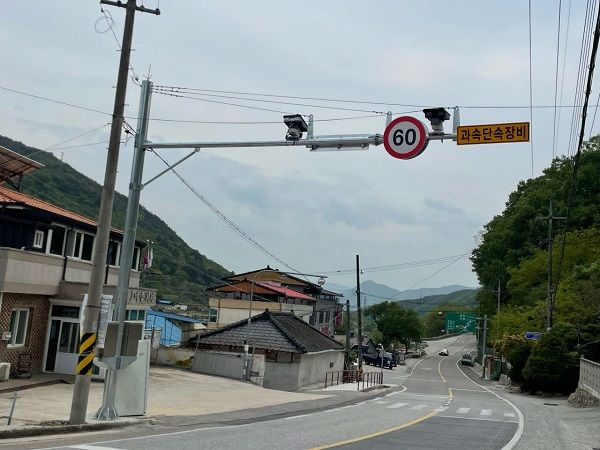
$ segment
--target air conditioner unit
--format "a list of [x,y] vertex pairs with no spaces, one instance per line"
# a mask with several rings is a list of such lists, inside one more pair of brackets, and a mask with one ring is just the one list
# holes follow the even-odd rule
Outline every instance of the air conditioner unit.
[[12,338],[12,334],[9,330],[8,332],[2,332],[2,340],[5,341],[10,341]]

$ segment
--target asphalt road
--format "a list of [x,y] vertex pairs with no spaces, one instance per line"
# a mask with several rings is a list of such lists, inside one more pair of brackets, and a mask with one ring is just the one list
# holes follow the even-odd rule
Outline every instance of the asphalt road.
[[[409,362],[407,366],[385,371],[385,382],[397,385],[394,390],[374,399],[337,408],[261,422],[230,426],[173,428],[163,427],[159,431],[149,428],[136,435],[101,433],[65,437],[63,441],[43,438],[35,442],[29,441],[27,448],[49,448],[94,450],[213,449],[301,449],[314,448],[433,449],[462,449],[466,448],[491,449],[511,448],[522,430],[521,413],[511,404],[488,389],[476,383],[477,378],[470,369],[463,370],[458,364],[463,353],[475,349],[475,339],[471,336],[461,336],[429,344],[427,357]],[[437,351],[446,346],[451,351],[448,357],[439,356]]]

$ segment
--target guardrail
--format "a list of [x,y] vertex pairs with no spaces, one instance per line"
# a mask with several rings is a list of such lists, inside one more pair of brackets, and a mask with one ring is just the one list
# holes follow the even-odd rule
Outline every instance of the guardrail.
[[595,397],[600,399],[600,364],[583,358],[580,358],[580,369],[579,388],[587,391],[587,392]]
[[342,384],[357,383],[357,391],[371,386],[383,384],[383,372],[360,372],[357,370],[344,370],[340,371],[326,372],[325,388]]

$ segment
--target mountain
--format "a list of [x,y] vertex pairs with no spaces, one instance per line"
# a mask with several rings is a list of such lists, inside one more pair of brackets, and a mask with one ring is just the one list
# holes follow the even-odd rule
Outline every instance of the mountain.
[[426,296],[419,299],[411,299],[401,301],[401,306],[415,310],[421,317],[431,311],[435,311],[441,305],[455,305],[468,307],[469,310],[473,309],[475,303],[475,299],[478,289],[467,289],[455,291],[448,294]]
[[[139,216],[137,239],[153,241],[154,258],[151,270],[147,275],[144,286],[157,289],[159,298],[167,297],[177,302],[193,305],[205,305],[207,301],[206,287],[218,283],[221,277],[231,275],[232,273],[189,246],[160,218],[141,206]],[[45,167],[25,176],[22,185],[23,192],[96,220],[99,209],[101,194],[101,186],[94,181],[58,159],[51,153],[28,146],[0,135],[0,145],[42,163]],[[115,192],[112,226],[123,229],[127,202],[127,197]]]
[[[435,288],[423,288],[400,291],[383,284],[368,280],[361,283],[361,301],[368,306],[388,300],[395,301],[401,301],[419,299],[420,297],[439,296],[444,296],[458,291],[471,290],[475,288],[459,285],[452,285]],[[342,292],[345,298],[350,300],[351,304],[355,305],[356,301],[355,288],[351,288]]]

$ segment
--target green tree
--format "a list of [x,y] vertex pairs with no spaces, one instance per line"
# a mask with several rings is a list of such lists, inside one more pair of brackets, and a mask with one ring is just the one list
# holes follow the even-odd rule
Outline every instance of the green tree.
[[532,391],[559,392],[566,394],[573,392],[577,386],[578,376],[578,361],[577,354],[568,350],[567,340],[564,327],[557,326],[550,332],[544,335],[540,341],[534,346],[522,372],[524,378]]
[[385,348],[389,348],[394,342],[400,342],[406,346],[410,347],[411,342],[418,341],[422,338],[422,328],[420,320],[416,312],[412,310],[403,308],[396,302],[387,301],[368,307],[365,311],[365,315],[373,319],[378,331],[381,332],[382,337],[381,341]]

